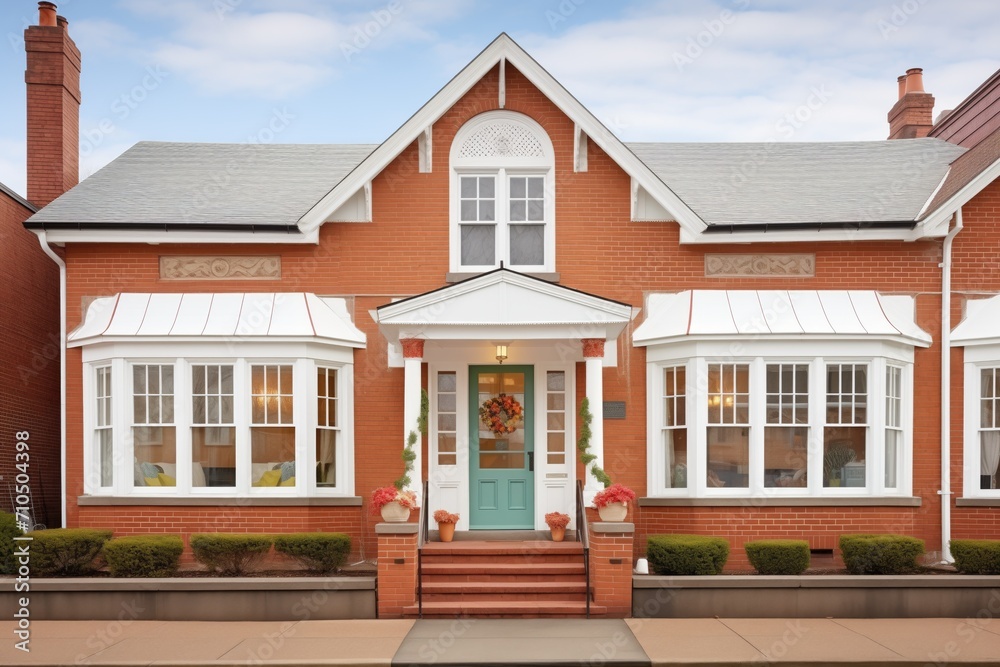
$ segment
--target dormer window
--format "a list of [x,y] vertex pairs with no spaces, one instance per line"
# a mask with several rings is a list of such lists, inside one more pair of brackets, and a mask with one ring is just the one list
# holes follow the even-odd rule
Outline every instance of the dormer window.
[[541,126],[522,114],[503,111],[481,114],[467,123],[456,135],[451,154],[452,188],[451,269],[462,273],[487,271],[503,265],[522,271],[550,272],[555,270],[554,161],[551,143]]

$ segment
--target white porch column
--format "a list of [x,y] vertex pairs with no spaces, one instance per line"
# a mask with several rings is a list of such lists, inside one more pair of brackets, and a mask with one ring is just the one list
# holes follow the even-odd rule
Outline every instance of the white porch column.
[[603,363],[605,339],[581,339],[585,361],[586,383],[586,394],[592,415],[590,452],[597,457],[588,467],[586,474],[584,493],[584,501],[588,506],[592,501],[594,495],[604,487],[590,473],[590,468],[594,465],[604,468],[603,423]]
[[422,502],[422,436],[419,430],[418,422],[421,400],[421,381],[422,359],[424,351],[424,340],[413,338],[401,338],[400,342],[403,350],[404,362],[404,404],[403,409],[404,427],[402,444],[404,448],[411,431],[417,433],[418,440],[413,449],[416,455],[413,465],[413,469],[410,473],[411,481],[410,488],[417,494],[418,504]]

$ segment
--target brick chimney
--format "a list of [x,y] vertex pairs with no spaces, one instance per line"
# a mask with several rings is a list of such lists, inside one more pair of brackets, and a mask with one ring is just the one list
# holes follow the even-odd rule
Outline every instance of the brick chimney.
[[890,127],[890,133],[888,139],[901,139],[926,137],[933,126],[933,113],[934,97],[923,90],[922,68],[913,68],[908,70],[904,76],[897,77],[899,99],[888,113],[888,120]]
[[24,36],[27,60],[25,78],[27,93],[27,200],[39,207],[46,205],[79,182],[79,122],[81,53],[67,32],[68,21],[63,16],[57,16],[55,3],[39,2],[39,24],[26,28]]

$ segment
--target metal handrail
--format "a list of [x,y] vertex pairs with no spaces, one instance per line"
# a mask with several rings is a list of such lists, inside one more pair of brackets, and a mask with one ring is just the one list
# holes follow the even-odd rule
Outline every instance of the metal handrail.
[[425,543],[429,541],[429,524],[427,511],[428,503],[429,482],[424,480],[418,521],[419,527],[418,526],[417,581],[418,618],[422,618],[422,552]]
[[576,497],[576,513],[577,539],[582,543],[586,585],[586,618],[590,618],[591,595],[590,574],[589,567],[589,528],[586,518],[585,509],[583,501],[583,490],[584,486],[582,480],[577,480]]

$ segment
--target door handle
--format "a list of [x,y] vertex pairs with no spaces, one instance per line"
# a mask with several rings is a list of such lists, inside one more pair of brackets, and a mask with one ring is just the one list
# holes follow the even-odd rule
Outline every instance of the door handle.
[[534,472],[534,452],[527,452],[528,460],[528,468],[529,472]]

